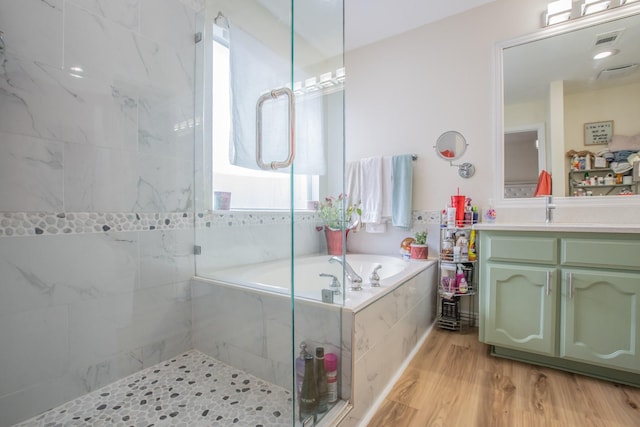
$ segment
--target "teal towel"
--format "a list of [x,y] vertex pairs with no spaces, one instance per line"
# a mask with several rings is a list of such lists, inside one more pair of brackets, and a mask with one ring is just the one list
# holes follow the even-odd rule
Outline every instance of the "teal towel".
[[396,227],[411,228],[412,224],[412,189],[413,167],[413,161],[411,153],[405,155],[393,156],[392,161],[393,184],[392,201],[392,225]]

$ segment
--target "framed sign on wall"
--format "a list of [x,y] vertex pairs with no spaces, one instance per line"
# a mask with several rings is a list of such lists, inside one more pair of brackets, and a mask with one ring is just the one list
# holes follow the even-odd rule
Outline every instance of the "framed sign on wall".
[[595,122],[589,123],[585,123],[584,128],[584,145],[593,145],[608,144],[611,140],[613,133],[613,120],[609,121]]

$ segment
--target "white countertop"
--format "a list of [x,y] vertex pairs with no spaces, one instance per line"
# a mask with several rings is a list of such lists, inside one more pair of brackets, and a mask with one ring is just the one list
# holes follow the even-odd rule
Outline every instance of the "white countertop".
[[552,223],[548,224],[542,223],[479,223],[473,225],[473,229],[480,231],[484,230],[489,231],[534,231],[557,232],[582,232],[605,233],[636,233],[640,234],[640,224],[612,224],[590,223]]

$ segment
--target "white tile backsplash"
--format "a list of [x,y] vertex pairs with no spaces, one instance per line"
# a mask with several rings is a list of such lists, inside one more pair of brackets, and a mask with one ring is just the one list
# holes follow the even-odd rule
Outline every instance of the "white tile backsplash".
[[4,33],[4,37],[7,52],[13,55],[18,55],[41,63],[60,68],[63,60],[62,42],[63,38],[63,0],[50,0],[46,1],[38,0],[0,0],[0,28]]
[[140,32],[144,36],[170,46],[179,52],[188,49],[193,49],[194,45],[195,23],[195,14],[193,9],[177,0],[140,0],[142,14],[141,12]]
[[63,304],[42,309],[28,310],[0,315],[0,367],[0,396],[4,396],[30,387],[42,382],[43,378],[56,378],[64,375],[68,367],[69,353],[68,337],[69,325],[68,307]]
[[63,144],[57,141],[47,140],[20,135],[0,132],[0,170],[3,171],[0,181],[0,211],[18,211],[22,210],[37,211],[60,211],[63,207]]
[[65,148],[65,158],[67,162],[64,172],[65,196],[65,207],[68,211],[77,212],[115,212],[132,211],[138,196],[136,186],[139,179],[139,169],[138,156],[135,152],[102,148],[79,144],[66,143]]
[[140,0],[67,0],[67,4],[72,4],[84,9],[100,17],[117,23],[129,30],[135,31],[139,31],[140,11]]

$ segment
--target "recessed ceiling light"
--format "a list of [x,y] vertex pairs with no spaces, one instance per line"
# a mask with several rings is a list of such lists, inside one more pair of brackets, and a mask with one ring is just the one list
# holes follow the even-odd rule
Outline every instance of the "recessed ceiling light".
[[609,49],[601,51],[600,51],[594,54],[593,58],[594,60],[598,60],[606,58],[616,54],[619,52],[617,49]]

